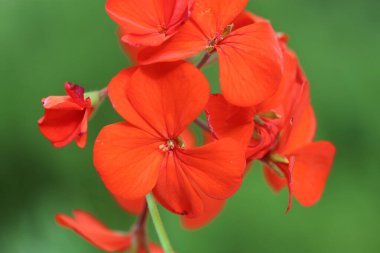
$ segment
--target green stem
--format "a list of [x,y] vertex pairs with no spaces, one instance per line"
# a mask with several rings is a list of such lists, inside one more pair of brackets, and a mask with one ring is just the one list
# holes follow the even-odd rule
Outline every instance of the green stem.
[[207,63],[210,58],[211,54],[207,52],[202,56],[202,58],[199,63],[198,63],[196,67],[199,69],[203,68]]
[[165,253],[172,253],[174,252],[164,227],[155,201],[154,198],[151,193],[146,196],[146,198],[147,202],[150,213],[157,233],[162,246]]
[[194,123],[200,127],[202,129],[207,132],[211,132],[210,128],[207,122],[199,118],[198,118],[194,120]]

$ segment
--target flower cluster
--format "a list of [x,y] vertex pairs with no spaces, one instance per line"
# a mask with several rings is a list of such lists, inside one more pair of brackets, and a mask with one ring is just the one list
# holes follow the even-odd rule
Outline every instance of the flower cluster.
[[[334,145],[326,141],[313,141],[316,130],[316,120],[310,99],[309,83],[294,52],[287,47],[287,35],[276,33],[268,21],[244,10],[249,0],[106,0],[106,11],[119,26],[118,33],[121,44],[136,65],[120,71],[103,90],[84,93],[83,88],[67,83],[65,87],[68,96],[53,96],[43,99],[46,114],[38,121],[41,132],[57,147],[63,147],[75,139],[79,147],[85,147],[88,119],[107,95],[116,111],[125,121],[104,126],[96,139],[93,153],[94,165],[105,186],[126,211],[139,215],[139,219],[129,233],[122,233],[109,230],[89,214],[77,210],[72,218],[61,214],[57,216],[58,223],[74,230],[96,246],[106,251],[157,252],[173,252],[171,246],[162,230],[162,223],[156,213],[155,200],[170,211],[181,216],[183,225],[188,228],[199,228],[211,221],[222,209],[226,200],[238,190],[252,161],[261,161],[268,184],[277,192],[287,186],[289,193],[288,212],[291,208],[293,196],[304,206],[311,206],[320,199],[334,159],[335,151]],[[219,63],[220,94],[211,94],[208,81],[200,70],[215,61]],[[164,249],[149,242],[144,231],[148,205]],[[197,140],[189,126],[195,124],[203,130],[203,145],[196,145]],[[202,112],[208,121],[202,121]]]

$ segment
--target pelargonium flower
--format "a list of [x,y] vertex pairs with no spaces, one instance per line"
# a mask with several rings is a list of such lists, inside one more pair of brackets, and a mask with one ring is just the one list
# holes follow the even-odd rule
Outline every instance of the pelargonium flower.
[[138,62],[144,64],[173,61],[190,57],[203,51],[209,54],[217,52],[219,59],[219,74],[222,93],[230,103],[240,106],[249,106],[256,105],[275,93],[280,83],[282,75],[282,54],[274,31],[270,23],[259,18],[252,23],[246,22],[247,17],[240,16],[249,0],[196,0],[194,6],[191,17],[173,37],[158,47],[144,49],[140,52]]
[[67,96],[52,96],[42,99],[42,103],[45,109],[44,116],[38,120],[39,128],[42,134],[51,142],[54,147],[64,147],[74,140],[79,147],[84,148],[86,144],[87,136],[87,126],[88,120],[93,109],[90,98],[84,98],[84,89],[77,85],[73,85],[68,82],[65,85]]
[[[220,200],[211,198],[203,194],[200,195],[202,200],[204,207],[203,213],[195,217],[190,217],[187,215],[181,215],[181,222],[184,227],[188,229],[198,229],[205,226],[211,222],[222,210],[225,204],[225,200]],[[128,212],[137,215],[141,215],[144,209],[146,203],[145,198],[141,198],[136,200],[128,200],[117,198],[117,201],[122,208]],[[189,128],[183,132],[181,136],[185,142],[188,147],[195,147],[196,139],[193,133]],[[203,132],[204,138],[204,143],[208,143],[214,140],[210,134],[206,132]]]
[[289,197],[288,210],[290,210],[292,203],[293,194],[302,206],[312,206],[320,200],[332,166],[335,154],[335,148],[333,144],[327,141],[313,141],[316,129],[316,122],[314,112],[309,100],[309,90],[307,85],[296,113],[282,133],[282,135],[275,146],[262,160],[264,163],[264,172],[269,183],[276,192],[287,186],[289,191]]
[[[129,200],[131,199],[124,199],[119,197],[115,197],[116,202],[127,212],[132,214],[139,215],[142,213],[146,205],[146,202],[145,197],[137,199]],[[194,134],[190,128],[187,128],[182,132],[181,137],[188,148],[189,147],[195,147],[196,145],[196,139],[194,135]]]
[[107,0],[106,5],[106,10],[109,15],[120,27],[123,34],[122,41],[133,46],[158,46],[174,35],[183,24],[189,17],[194,1],[194,0],[142,0]]
[[312,205],[320,199],[332,164],[335,152],[334,146],[328,142],[312,142],[315,134],[315,116],[310,102],[309,91],[309,84],[300,67],[297,58],[292,51],[286,47],[286,37],[279,37],[284,55],[285,69],[279,90],[271,98],[256,106],[243,108],[228,103],[222,95],[212,95],[206,108],[206,112],[212,132],[216,138],[225,138],[229,136],[239,141],[243,145],[247,147],[246,156],[247,160],[261,159],[265,165],[265,173],[268,180],[275,190],[281,190],[286,184],[289,189],[289,198],[288,211],[291,207],[293,193],[302,205]]
[[[114,231],[108,228],[89,213],[79,210],[73,211],[73,218],[70,217],[63,214],[57,214],[56,219],[57,223],[67,228],[71,229],[77,233],[92,244],[98,248],[104,251],[111,252],[123,252],[130,249],[132,246],[134,238],[135,240],[133,233]],[[149,248],[151,253],[162,253],[164,252],[160,247],[153,243],[149,243]],[[137,253],[146,253],[143,247],[138,246]]]
[[[279,88],[274,95],[257,105],[250,107],[239,107],[228,102],[223,95],[219,94],[211,95],[210,99],[205,111],[213,131],[212,132],[216,138],[230,137],[240,141],[242,145],[247,146],[246,156],[249,161],[263,158],[276,143],[277,138],[281,131],[294,115],[293,114],[298,105],[299,97],[302,92],[306,78],[304,77],[296,56],[286,45],[287,40],[286,36],[281,36],[279,39],[284,57],[284,71]],[[246,22],[250,21],[252,17],[248,16]]]
[[125,199],[139,199],[152,192],[155,198],[165,207],[174,213],[192,216],[196,216],[202,213],[203,207],[201,193],[216,199],[225,199],[231,196],[240,186],[245,165],[244,150],[238,143],[230,139],[225,139],[195,148],[189,148],[180,136],[190,123],[194,121],[204,108],[209,96],[209,85],[202,73],[192,65],[183,61],[171,63],[164,63],[147,66],[130,68],[122,71],[112,80],[108,87],[110,99],[115,109],[126,121],[110,125],[103,128],[96,140],[94,148],[94,164],[105,185],[113,195]]

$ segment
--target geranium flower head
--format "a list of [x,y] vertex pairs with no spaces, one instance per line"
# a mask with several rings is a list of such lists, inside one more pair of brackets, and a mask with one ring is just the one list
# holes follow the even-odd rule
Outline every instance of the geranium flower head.
[[139,199],[152,191],[155,197],[161,204],[174,213],[195,216],[203,212],[203,205],[200,192],[217,199],[225,199],[232,195],[240,186],[245,165],[244,151],[234,140],[227,139],[194,148],[189,148],[181,136],[189,124],[201,113],[207,102],[209,95],[209,85],[202,73],[191,64],[181,61],[170,63],[157,64],[136,68],[129,68],[119,73],[111,82],[109,86],[109,96],[114,107],[119,114],[125,118],[127,122],[113,124],[103,128],[96,141],[94,149],[94,163],[104,183],[113,195],[127,199]]
[[133,46],[157,46],[161,44],[176,33],[181,25],[188,19],[193,5],[193,0],[117,0],[107,0],[106,5],[106,10],[109,15],[120,27],[123,34],[122,41]]
[[82,148],[85,146],[87,138],[87,125],[89,117],[93,109],[91,105],[91,98],[84,98],[84,89],[77,85],[73,85],[68,82],[65,85],[67,96],[52,96],[42,99],[42,103],[45,109],[44,115],[38,122],[39,128],[42,134],[51,142],[54,147],[63,147],[67,145],[72,141],[75,140],[77,145]]
[[[147,48],[141,51],[139,55],[139,62],[145,64],[183,59],[197,54],[203,51],[210,54],[216,51],[219,59],[219,74],[222,93],[229,102],[241,106],[254,106],[275,93],[280,83],[282,75],[282,53],[275,33],[270,24],[262,19],[252,19],[250,24],[240,16],[249,0],[239,0],[235,1],[225,0],[196,0],[190,19],[182,26],[178,33],[159,47]],[[237,19],[237,26],[233,25]]]
[[265,165],[264,171],[270,185],[277,191],[287,186],[289,190],[288,211],[292,205],[292,195],[296,197],[301,204],[307,206],[315,204],[321,197],[328,175],[330,171],[335,153],[335,147],[327,141],[313,142],[316,129],[316,121],[313,109],[310,102],[309,84],[299,64],[297,57],[286,45],[287,37],[283,35],[279,38],[284,57],[284,72],[281,83],[275,94],[258,105],[251,107],[239,107],[230,103],[221,95],[212,95],[206,108],[206,112],[213,135],[217,138],[225,138],[229,136],[246,146],[246,156],[248,160],[261,159]]
[[[134,239],[132,233],[120,232],[111,230],[103,224],[90,214],[86,212],[79,210],[73,211],[73,218],[65,215],[61,214],[56,215],[56,219],[57,223],[67,228],[71,229],[95,246],[100,249],[104,251],[111,252],[123,252],[131,248]],[[149,243],[150,252],[155,253],[163,253],[163,250],[158,246],[153,243]],[[137,253],[145,253],[145,250],[139,246]]]

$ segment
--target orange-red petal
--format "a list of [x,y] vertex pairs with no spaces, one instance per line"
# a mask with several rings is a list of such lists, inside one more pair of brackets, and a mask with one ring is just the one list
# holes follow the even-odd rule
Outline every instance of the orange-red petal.
[[245,160],[244,151],[237,142],[230,140],[221,140],[200,147],[175,151],[175,152],[168,153],[165,166],[161,170],[157,185],[154,190],[155,196],[160,203],[173,212],[191,217],[196,217],[203,214],[203,201],[200,194],[216,199],[225,199],[229,197],[237,191],[241,184],[245,167]]
[[69,96],[49,96],[49,97],[42,99],[42,103],[45,109],[64,110],[82,110],[84,107],[75,101]]
[[186,128],[180,135],[180,136],[183,140],[186,148],[191,148],[196,146],[196,138],[193,132],[190,128]]
[[[85,109],[78,110],[77,108],[73,110],[67,109],[46,109],[44,115],[38,122],[39,128],[42,134],[51,142],[53,146],[57,147],[61,147],[65,146],[75,139],[79,135],[81,127],[81,124],[84,118],[85,113]],[[60,107],[66,106],[61,104]]]
[[163,142],[150,134],[127,123],[116,123],[103,128],[95,141],[94,152],[94,165],[105,185],[113,195],[126,199],[137,199],[143,197],[151,191],[155,185],[159,174],[160,168],[163,158],[163,154],[159,147]]
[[199,29],[195,22],[191,19],[183,25],[183,26],[174,36],[158,47],[151,47],[143,49],[139,52],[138,57],[138,62],[141,64],[149,64],[159,62],[170,62],[184,59],[193,56],[197,54],[206,48],[208,43],[208,39]]
[[132,45],[157,46],[161,44],[176,33],[178,29],[188,18],[193,1],[191,0],[180,1],[176,0],[131,0],[127,1],[121,0],[108,0],[106,4],[106,9],[111,18],[128,32],[121,38],[126,42]]
[[294,194],[297,200],[304,206],[310,206],[318,202],[322,195],[328,176],[330,172],[335,154],[335,147],[330,142],[324,141],[319,141],[307,145],[294,152],[296,159],[293,175],[294,189]]
[[146,122],[166,139],[176,139],[182,132],[194,119],[198,117],[206,105],[208,100],[209,92],[209,85],[207,80],[201,72],[191,64],[184,61],[170,63],[163,63],[145,66],[138,69],[133,75],[131,79],[127,94],[129,100],[134,109]]
[[311,143],[314,138],[316,130],[316,119],[313,108],[309,102],[298,120],[294,124],[292,128],[286,143],[281,152],[285,154],[289,154],[307,144]]
[[248,0],[236,0],[232,1],[228,0],[197,0],[195,3],[191,18],[198,26],[202,33],[206,35],[210,39],[214,37],[218,33],[222,34],[227,25],[229,25],[242,13],[248,2]]
[[201,194],[202,202],[203,200],[204,209],[203,213],[197,217],[193,217],[193,218],[186,216],[181,217],[181,221],[183,226],[188,229],[198,229],[210,223],[222,210],[225,204],[225,200],[219,200],[211,198]]
[[177,157],[183,170],[192,182],[201,191],[209,197],[222,200],[227,198],[234,194],[239,189],[243,176],[246,164],[244,150],[239,144],[239,143],[230,139],[222,139],[222,140],[210,143],[199,147],[177,151]]
[[253,14],[253,13],[247,11],[243,11],[233,22],[234,26],[234,29],[236,29],[249,25],[259,22],[269,22],[263,18]]
[[297,57],[294,52],[289,49],[286,44],[281,37],[279,40],[280,44],[283,54],[283,61],[284,69],[280,85],[278,89],[274,95],[263,101],[258,107],[258,111],[263,112],[274,111],[280,115],[282,121],[287,121],[289,117],[293,116],[294,107],[299,101],[301,95],[303,91],[303,80],[300,80],[297,78],[299,69],[299,62]]
[[[159,246],[154,243],[150,243],[149,245],[150,253],[164,253],[163,249]],[[146,253],[144,249],[139,249],[139,252],[137,253]]]
[[153,190],[154,197],[168,210],[174,213],[182,215],[197,216],[203,212],[203,204],[195,187],[187,176],[185,170],[184,170],[173,152],[168,152],[161,169],[157,184]]
[[259,22],[235,30],[229,35],[216,47],[219,58],[219,73],[222,93],[229,102],[235,105],[242,106],[252,106],[258,104],[275,93],[280,84],[282,76],[283,61],[282,54],[275,32],[269,23]]
[[136,71],[138,67],[132,67],[123,70],[116,75],[111,81],[108,86],[108,95],[112,104],[114,108],[126,121],[135,126],[155,136],[160,137],[160,134],[146,122],[146,120],[139,115],[131,104],[127,96],[130,85],[130,81],[132,76]]
[[144,210],[146,204],[145,197],[137,199],[132,200],[124,199],[119,197],[115,197],[116,200],[119,205],[126,211],[133,214],[138,215]]
[[127,34],[127,31],[120,27],[119,27],[117,32],[120,44],[123,50],[128,56],[131,61],[134,65],[139,65],[138,58],[137,58],[140,51],[144,48],[146,47],[142,46],[133,46],[123,42],[122,37]]
[[131,240],[130,235],[117,232],[113,231],[109,229],[90,214],[83,211],[78,210],[73,212],[73,218],[59,213],[56,217],[57,222],[61,225],[67,228],[71,229],[80,235],[95,246],[102,250],[110,252],[120,251],[124,251],[129,248],[131,244]]
[[234,1],[222,0],[196,0],[190,18],[173,37],[158,47],[143,49],[139,55],[138,61],[143,64],[148,64],[158,62],[164,62],[180,60],[193,56],[206,49],[209,43],[214,37],[223,33],[227,25],[230,25],[234,20],[244,9],[248,2],[248,0],[238,0]]
[[217,94],[215,95],[211,95],[208,103],[205,110],[206,114],[211,130],[215,137],[220,138],[232,138],[241,143],[245,147],[247,146],[252,136],[254,128],[254,118],[255,112],[254,108],[246,108],[235,106],[226,101],[223,95]]

